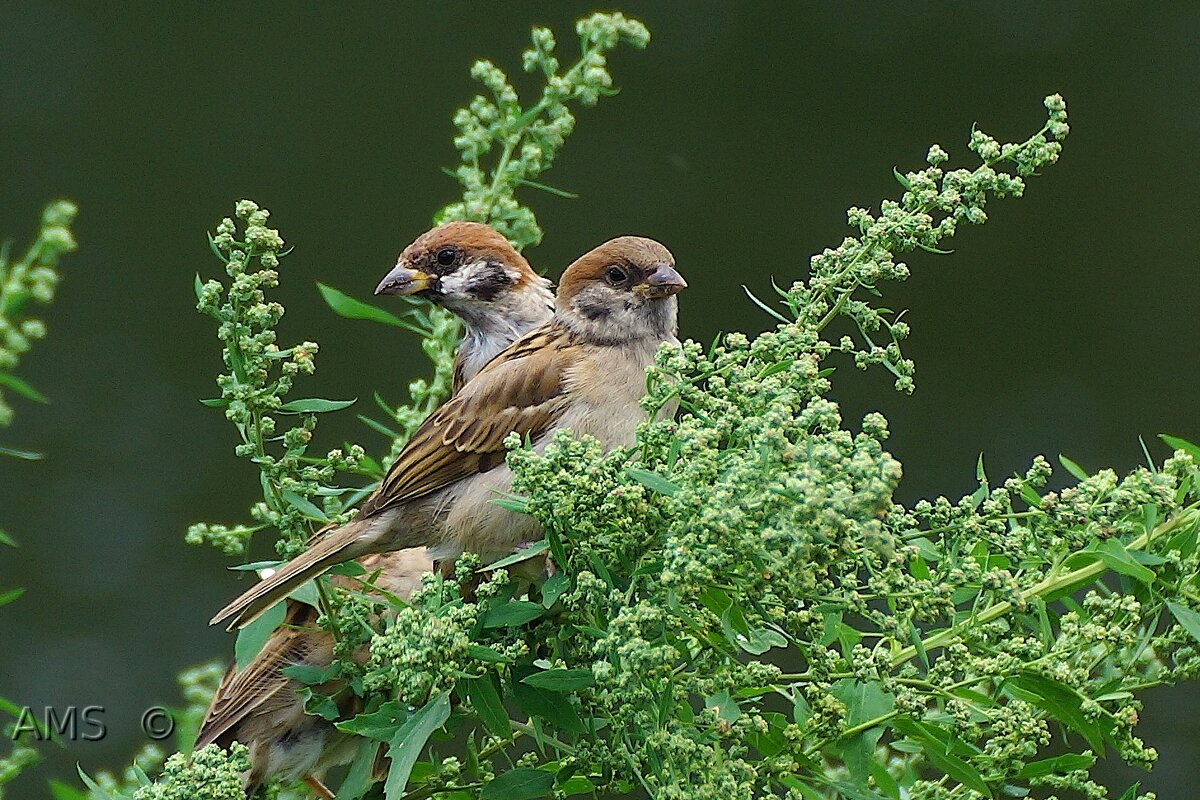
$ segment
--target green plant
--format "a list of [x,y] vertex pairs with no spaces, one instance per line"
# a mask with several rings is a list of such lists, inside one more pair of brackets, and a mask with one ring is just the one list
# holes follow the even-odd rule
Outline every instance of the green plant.
[[[847,215],[855,234],[812,258],[808,279],[775,290],[779,302],[753,301],[779,323],[754,339],[738,333],[661,352],[648,377],[647,412],[678,400],[678,419],[643,424],[635,447],[610,453],[563,432],[541,455],[511,442],[516,495],[496,500],[541,520],[546,540],[488,568],[466,555],[452,577],[434,576],[378,630],[363,627],[365,596],[322,588],[323,624],[342,637],[340,653],[367,646],[369,659],[342,658],[333,668],[363,695],[366,711],[338,725],[365,740],[338,797],[478,800],[572,796],[862,798],[1109,797],[1089,771],[1107,751],[1146,767],[1156,755],[1135,736],[1139,692],[1199,674],[1200,446],[1165,436],[1174,455],[1120,478],[1108,470],[1089,475],[1064,456],[1059,461],[1074,483],[1050,491],[1051,465],[1039,456],[1027,472],[993,485],[979,462],[975,493],[903,507],[892,502],[902,467],[885,449],[887,421],[874,412],[852,431],[829,396],[835,358],[889,369],[902,393],[912,390],[913,364],[901,354],[908,324],[875,302],[882,283],[909,275],[897,254],[938,249],[960,224],[982,224],[988,199],[1023,194],[1026,179],[1057,161],[1067,129],[1065,103],[1056,95],[1046,98],[1047,123],[1024,142],[1003,144],[975,129],[968,143],[981,165],[950,170],[942,147],[929,148],[925,168],[897,175],[901,197]],[[521,246],[541,234],[511,193],[548,165],[545,126],[564,118],[555,103],[565,98],[592,100],[610,85],[600,56],[623,36],[644,45],[644,27],[618,17],[596,16],[580,23],[584,57],[541,102],[524,111],[502,75],[488,64],[474,69],[494,94],[456,116],[464,198],[441,215],[493,222]],[[275,310],[238,334],[238,316],[266,303],[253,292],[221,311],[220,288],[200,287],[202,306],[231,328],[222,401],[262,471],[266,509],[256,518],[279,529],[288,553],[311,525],[343,519],[357,494],[328,486],[328,474],[302,470],[351,467],[336,457],[309,461],[302,450],[264,461],[260,453],[287,387],[273,378]],[[137,789],[138,799],[230,792],[242,757],[209,751],[189,765],[178,759],[160,784]],[[327,288],[325,298],[342,315],[382,321],[430,334],[439,371],[448,357],[448,328],[432,329],[434,317],[380,319],[386,313]],[[261,234],[241,233],[215,244],[236,286]],[[437,401],[436,382],[417,384],[413,404],[402,414],[381,403],[405,430],[381,427],[398,440]],[[557,571],[536,588],[512,579],[508,566],[548,550]],[[548,33],[537,33],[525,63],[558,84]],[[392,762],[384,785],[372,787],[369,768],[378,745],[385,745]],[[272,233],[268,253],[251,290],[270,284],[280,241]],[[265,361],[241,379],[231,351]],[[246,225],[262,227],[265,212],[244,205]],[[296,413],[324,411],[310,399]],[[500,144],[495,167],[480,164]]]
[[[47,331],[44,322],[30,313],[31,303],[50,304],[60,277],[57,267],[60,256],[76,249],[76,242],[69,228],[77,212],[76,205],[61,199],[48,205],[43,212],[37,237],[20,260],[10,261],[11,240],[0,245],[0,428],[11,426],[15,412],[4,396],[4,389],[35,402],[46,402],[46,397],[13,373],[22,356],[31,348],[33,342],[44,337]],[[4,794],[3,787],[41,759],[37,749],[23,743],[20,736],[8,736],[10,750],[0,758],[0,799]],[[39,453],[0,446],[0,455],[29,460],[42,457]],[[22,717],[22,707],[0,696],[0,712],[18,719]],[[0,590],[0,608],[20,598],[24,589]],[[17,541],[0,529],[0,546],[15,547]]]

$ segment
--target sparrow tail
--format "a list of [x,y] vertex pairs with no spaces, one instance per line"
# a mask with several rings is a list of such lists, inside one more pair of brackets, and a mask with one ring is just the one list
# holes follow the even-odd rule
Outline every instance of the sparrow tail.
[[304,583],[322,574],[335,565],[364,554],[369,548],[369,544],[362,541],[362,526],[352,521],[340,529],[318,537],[308,550],[280,567],[275,573],[256,584],[216,614],[210,621],[210,626],[229,620],[228,631],[244,627]]

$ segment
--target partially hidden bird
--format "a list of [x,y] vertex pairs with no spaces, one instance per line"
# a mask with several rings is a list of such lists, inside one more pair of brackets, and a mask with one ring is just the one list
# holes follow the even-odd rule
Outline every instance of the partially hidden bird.
[[[278,778],[289,784],[302,780],[323,800],[333,800],[334,794],[321,782],[326,770],[353,760],[362,739],[338,730],[332,721],[306,712],[302,691],[307,685],[285,674],[282,669],[293,666],[327,669],[334,661],[334,637],[317,625],[318,609],[304,603],[289,600],[284,623],[272,633],[258,654],[240,670],[231,664],[207,711],[195,743],[196,750],[213,743],[227,750],[235,740],[247,746],[250,768],[243,777],[243,791],[249,798],[266,782]],[[374,594],[382,592],[406,601],[432,567],[422,548],[366,556],[360,560]],[[311,688],[316,692],[336,697],[340,718],[347,718],[361,710],[359,698],[337,679]],[[341,588],[362,591],[359,580],[339,575],[330,579]],[[366,659],[365,651],[355,657]]]
[[509,553],[517,544],[541,537],[537,520],[491,502],[510,489],[513,475],[505,463],[505,440],[514,433],[541,449],[558,428],[594,437],[607,448],[632,445],[638,423],[646,417],[638,404],[645,390],[645,374],[662,342],[677,345],[677,294],[687,286],[667,248],[652,239],[626,236],[611,240],[581,256],[563,273],[556,296],[554,316],[495,357],[419,427],[354,520],[317,539],[309,549],[241,595],[214,616],[212,624],[229,621],[231,629],[244,626],[297,587],[339,563],[367,554],[425,545],[434,561],[453,558],[465,551],[477,552],[486,560]]

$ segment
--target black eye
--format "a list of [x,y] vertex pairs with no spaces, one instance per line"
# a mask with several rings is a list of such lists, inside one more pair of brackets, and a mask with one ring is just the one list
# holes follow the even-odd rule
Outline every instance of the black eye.
[[436,255],[437,262],[440,266],[447,267],[452,266],[456,260],[457,254],[456,249],[447,247],[439,250]]
[[618,285],[624,282],[627,278],[627,274],[621,267],[615,266],[610,266],[606,271],[605,276],[607,281],[612,285]]

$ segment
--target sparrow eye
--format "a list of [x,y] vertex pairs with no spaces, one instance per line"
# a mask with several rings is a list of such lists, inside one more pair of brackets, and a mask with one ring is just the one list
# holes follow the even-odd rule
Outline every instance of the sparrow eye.
[[436,255],[436,260],[439,265],[445,267],[453,266],[457,256],[456,249],[447,247],[439,250]]
[[615,286],[620,284],[627,280],[627,276],[626,271],[617,266],[611,266],[606,270],[605,277],[609,284]]

